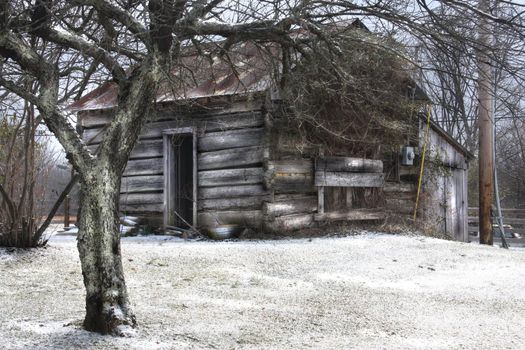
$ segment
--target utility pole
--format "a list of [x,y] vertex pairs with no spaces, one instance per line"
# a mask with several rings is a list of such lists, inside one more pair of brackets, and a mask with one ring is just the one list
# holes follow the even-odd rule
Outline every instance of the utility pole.
[[[484,244],[493,245],[492,218],[492,208],[494,187],[493,180],[493,149],[494,145],[493,130],[493,124],[494,120],[493,111],[493,102],[492,89],[493,73],[490,61],[490,49],[492,41],[492,34],[488,18],[482,16],[479,24],[477,62],[478,60],[478,93],[479,105],[478,109],[479,137],[479,231],[479,238],[480,244]],[[490,0],[479,0],[479,10],[483,13],[490,13]]]

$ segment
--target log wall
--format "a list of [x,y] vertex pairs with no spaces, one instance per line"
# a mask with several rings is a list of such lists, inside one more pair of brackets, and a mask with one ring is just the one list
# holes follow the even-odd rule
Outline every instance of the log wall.
[[[385,182],[382,162],[347,158],[326,157],[319,159],[319,150],[298,143],[273,126],[268,114],[264,110],[262,99],[251,101],[230,101],[221,105],[190,109],[184,111],[162,108],[152,115],[140,135],[139,140],[132,152],[122,179],[120,209],[126,213],[160,219],[164,215],[163,130],[193,126],[197,131],[197,166],[198,172],[197,205],[199,226],[206,227],[222,224],[240,224],[259,230],[282,233],[313,226],[317,220],[340,220],[377,219],[382,215],[366,209],[334,217],[320,218],[318,188],[326,187],[330,192],[346,186],[375,188],[384,186],[384,212],[409,218],[414,208],[418,166],[400,168],[397,182]],[[426,167],[424,189],[422,193],[421,214],[427,217],[438,217],[440,224],[458,240],[466,230],[466,157],[437,133],[431,132],[428,163],[440,163],[438,168],[447,170],[441,173],[431,166]],[[104,134],[105,127],[111,119],[111,111],[81,112],[80,119],[84,140],[94,153]],[[350,191],[332,197],[348,203]],[[328,201],[325,208],[331,209]]]
[[[202,227],[219,224],[244,224],[251,227],[260,228],[262,224],[262,201],[267,199],[268,193],[263,184],[264,175],[263,164],[263,140],[265,129],[262,100],[223,103],[218,106],[209,105],[205,108],[197,108],[184,111],[162,108],[156,111],[139,136],[139,140],[132,152],[122,179],[120,203],[121,212],[158,219],[163,217],[164,198],[163,130],[186,127],[196,127],[198,136],[197,153],[198,183],[198,225]],[[83,129],[83,138],[92,152],[96,152],[97,147],[103,137],[105,128],[111,120],[112,110],[106,111],[92,111],[81,113],[80,123]]]

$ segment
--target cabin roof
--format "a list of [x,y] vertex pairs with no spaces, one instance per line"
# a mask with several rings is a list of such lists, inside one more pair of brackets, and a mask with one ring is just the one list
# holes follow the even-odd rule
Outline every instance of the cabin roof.
[[[209,97],[247,94],[267,90],[271,85],[270,73],[272,63],[270,58],[276,49],[274,46],[260,46],[250,41],[236,45],[233,52],[222,57],[203,55],[199,53],[191,53],[181,57],[179,61],[175,62],[169,79],[158,88],[156,102],[165,102],[195,99]],[[118,84],[108,81],[67,107],[72,112],[108,109],[116,106],[118,97]],[[264,50],[271,55],[264,54]]]
[[[279,71],[280,67],[276,57],[280,57],[279,47],[275,44],[259,44],[249,41],[236,44],[231,48],[229,53],[221,57],[212,53],[217,51],[217,43],[203,44],[199,47],[190,47],[186,49],[186,53],[179,61],[174,63],[174,67],[171,71],[170,79],[159,87],[156,102],[180,101],[211,97],[241,95],[266,91],[272,86],[271,72]],[[108,81],[68,106],[69,111],[74,112],[109,109],[117,106],[118,88],[116,83]],[[367,27],[357,18],[350,22],[338,23],[336,27],[356,28],[369,31]],[[294,35],[301,36],[303,31],[299,30]]]

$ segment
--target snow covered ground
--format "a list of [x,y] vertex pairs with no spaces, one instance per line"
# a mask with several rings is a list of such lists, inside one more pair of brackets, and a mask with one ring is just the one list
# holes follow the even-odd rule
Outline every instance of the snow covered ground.
[[516,349],[525,347],[525,250],[506,251],[498,248],[444,241],[431,238],[372,234],[351,237],[271,241],[225,242],[185,242],[174,238],[124,239],[122,248],[129,290],[140,327],[136,338],[114,338],[85,332],[79,328],[83,313],[84,292],[74,237],[54,238],[46,249],[9,252],[0,249],[0,349],[11,349],[340,349]]

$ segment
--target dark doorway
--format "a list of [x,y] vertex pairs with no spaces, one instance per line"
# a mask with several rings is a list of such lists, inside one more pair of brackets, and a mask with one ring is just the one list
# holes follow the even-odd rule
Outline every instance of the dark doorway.
[[165,199],[165,225],[183,228],[188,228],[195,225],[196,209],[196,181],[195,177],[196,173],[195,159],[196,155],[195,148],[195,135],[191,132],[178,132],[176,130],[172,133],[166,134],[164,139],[165,175],[166,192]]
[[193,208],[193,173],[192,175],[193,161],[192,157],[193,151],[192,135],[175,135],[172,137],[173,157],[173,162],[174,170],[172,174],[173,192],[173,200],[174,202],[173,209],[175,213],[174,221],[174,225],[178,227],[188,228],[188,223],[193,225],[193,220],[192,216]]

